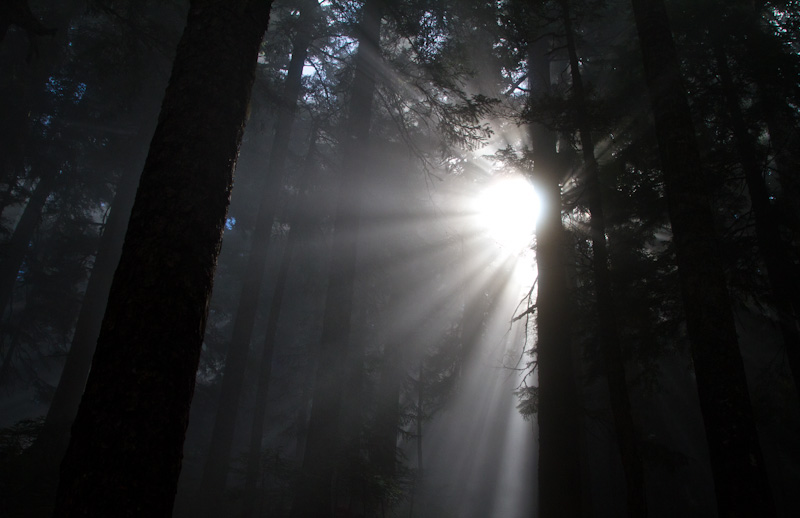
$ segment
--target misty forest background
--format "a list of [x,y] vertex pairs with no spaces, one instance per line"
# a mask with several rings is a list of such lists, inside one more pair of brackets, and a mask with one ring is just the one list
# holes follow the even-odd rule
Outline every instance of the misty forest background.
[[[793,0],[353,0],[134,1],[130,0],[3,0],[0,17],[0,516],[407,517],[800,516],[800,175],[800,2]],[[480,199],[488,187],[511,177],[533,183],[541,206],[535,233],[518,248],[498,242],[499,229],[486,227]]]

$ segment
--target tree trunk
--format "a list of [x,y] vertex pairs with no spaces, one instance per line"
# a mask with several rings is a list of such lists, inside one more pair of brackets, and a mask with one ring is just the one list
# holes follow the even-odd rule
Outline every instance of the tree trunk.
[[59,422],[68,427],[76,413],[91,364],[91,359],[100,329],[103,315],[115,269],[121,255],[125,232],[133,205],[145,152],[152,136],[153,128],[148,122],[140,129],[138,136],[123,163],[128,164],[121,176],[103,228],[102,234],[75,328],[69,353],[45,423],[46,429],[49,422]]
[[183,445],[213,279],[232,184],[233,170],[242,136],[260,43],[267,26],[271,0],[233,4],[195,0],[191,6],[144,169],[129,223],[120,261],[113,281],[89,378],[72,430],[72,437],[62,465],[55,516],[136,516],[165,517],[171,514],[181,463]]
[[[255,517],[257,496],[257,484],[260,464],[265,413],[279,320],[290,267],[296,245],[306,234],[306,230],[301,222],[301,208],[297,205],[303,203],[302,198],[288,208],[288,219],[290,226],[289,234],[280,259],[280,263],[271,300],[267,326],[259,367],[252,426],[246,472],[243,511],[242,515],[246,518]],[[316,142],[317,136],[316,131],[312,133],[310,147],[305,161],[304,174],[299,187],[300,198],[306,190],[316,152]]]
[[45,171],[40,178],[29,199],[6,248],[2,263],[0,265],[0,318],[4,315],[11,301],[19,272],[28,250],[30,243],[41,220],[44,207],[47,199],[55,187],[58,177],[58,171],[47,164]]
[[800,333],[798,329],[798,315],[800,311],[798,276],[793,266],[787,250],[780,237],[779,219],[769,200],[769,196],[759,163],[755,138],[748,131],[728,65],[726,54],[720,42],[715,41],[713,51],[718,69],[726,107],[729,115],[736,148],[745,178],[755,219],[756,238],[761,255],[764,261],[775,307],[778,313],[779,327],[783,338],[789,366],[793,376],[797,393],[800,394]]
[[360,189],[365,169],[363,157],[367,147],[376,75],[381,54],[379,46],[382,0],[367,0],[363,7],[358,37],[359,46],[355,59],[355,76],[352,83],[347,128],[343,144],[344,167],[337,200],[329,278],[313,395],[313,399],[300,483],[293,505],[292,518],[324,518],[333,514],[333,479],[340,448],[339,428],[342,398],[348,378],[347,358],[350,350],[350,322],[353,304],[357,245],[360,214]]
[[718,251],[707,187],[701,176],[702,168],[691,117],[665,9],[662,0],[632,0],[643,57],[645,76],[650,96],[661,158],[667,200],[678,264],[680,286],[687,317],[687,331],[693,358],[701,409],[705,426],[720,517],[745,516],[775,516],[775,510],[767,479],[750,402],[742,358],[740,354],[731,305]]
[[633,420],[615,311],[606,239],[606,229],[601,187],[585,94],[572,24],[569,0],[561,0],[562,9],[572,81],[572,91],[577,125],[580,135],[584,163],[583,170],[590,213],[590,225],[592,240],[592,267],[595,283],[596,309],[597,322],[601,343],[603,359],[609,390],[611,406],[617,441],[626,481],[627,513],[629,517],[645,517],[647,513],[644,471]]
[[[556,136],[540,124],[532,124],[531,137],[534,148],[535,168],[533,172],[535,185],[542,209],[537,221],[536,236],[536,256],[538,271],[537,330],[539,456],[538,484],[539,488],[539,516],[546,518],[558,516],[575,517],[581,516],[580,440],[581,420],[579,401],[571,353],[567,299],[567,289],[561,214],[561,179],[562,169],[556,151]],[[548,39],[536,43],[529,55],[529,75],[532,92],[547,93],[550,89],[550,63],[548,57]]]
[[69,440],[69,430],[77,412],[89,372],[113,276],[121,254],[124,235],[133,203],[144,157],[142,156],[153,130],[148,125],[148,130],[141,130],[140,136],[125,163],[129,165],[121,178],[102,234],[73,335],[69,351],[42,429],[29,453],[31,461],[36,465],[34,479],[28,482],[40,486],[47,485],[53,493],[57,482],[58,464],[63,457]]
[[199,501],[203,503],[201,508],[204,515],[210,518],[219,516],[229,468],[230,458],[252,332],[254,327],[270,244],[276,206],[282,187],[284,168],[288,154],[296,107],[302,84],[302,71],[312,35],[312,22],[317,10],[307,3],[302,12],[298,31],[293,44],[292,55],[278,113],[271,150],[271,158],[265,187],[258,211],[251,249],[249,253],[234,323],[232,336],[227,355],[212,436],[200,486]]
[[0,366],[0,387],[4,387],[9,381],[16,351],[19,341],[20,330],[25,326],[26,315],[25,314],[15,326],[10,326],[5,329],[5,335],[0,335],[0,346],[4,341],[6,335],[9,339],[9,343],[5,351],[2,356],[2,366]]

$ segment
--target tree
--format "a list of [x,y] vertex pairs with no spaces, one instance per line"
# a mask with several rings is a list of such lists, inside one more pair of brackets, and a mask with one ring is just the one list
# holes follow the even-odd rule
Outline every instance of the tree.
[[[751,6],[737,6],[723,18],[724,24],[709,24],[708,29],[711,42],[711,53],[714,57],[725,114],[722,118],[732,134],[738,160],[746,183],[755,225],[755,234],[760,254],[763,260],[771,292],[772,303],[777,311],[778,326],[782,335],[789,366],[794,378],[796,390],[800,393],[800,329],[797,322],[800,317],[800,281],[792,262],[791,246],[782,237],[782,220],[792,221],[791,215],[782,219],[778,206],[770,199],[771,193],[765,179],[758,139],[751,132],[751,122],[742,106],[742,100],[747,98],[741,84],[736,84],[734,67],[744,68],[745,75],[753,76],[755,94],[752,100],[768,131],[782,189],[781,198],[792,198],[787,162],[792,152],[784,149],[792,145],[780,141],[776,134],[783,131],[780,121],[790,117],[775,100],[791,97],[790,93],[796,86],[789,77],[796,76],[798,63],[787,56],[782,46],[767,35],[757,22],[761,15]],[[747,33],[749,42],[737,52],[725,52],[727,27],[732,31]],[[713,1],[707,8],[720,9],[719,5]],[[764,53],[762,49],[773,51]]]
[[45,204],[57,182],[59,171],[51,164],[46,164],[42,166],[43,170],[34,190],[11,237],[4,259],[0,267],[0,317],[4,314],[12,296],[19,272],[33,235],[40,222]]
[[[14,70],[5,83],[8,89],[5,93],[9,96],[24,92],[25,96],[7,115],[9,124],[24,124],[25,129],[21,131],[19,126],[4,129],[10,133],[2,140],[3,162],[2,179],[9,184],[0,205],[0,210],[5,208],[18,176],[22,176],[24,167],[23,152],[34,137],[29,119],[32,108],[40,109],[47,92],[47,82],[65,59],[69,42],[65,31],[44,55],[34,63],[30,62],[34,52],[39,55],[36,38],[44,34],[55,34],[55,30],[46,28],[34,17],[26,0],[4,2],[0,11],[0,42],[4,41],[9,24],[25,29],[29,40],[29,54],[25,67],[21,70]],[[32,178],[38,180],[12,236],[0,265],[0,315],[4,314],[12,296],[20,268],[33,235],[39,224],[46,200],[58,182],[59,165],[44,161],[31,159]],[[58,26],[66,25],[81,10],[81,1],[69,0],[54,10],[53,17]],[[34,90],[34,95],[24,90]]]
[[379,42],[383,1],[379,0],[367,0],[363,7],[358,30],[358,48],[355,58],[355,72],[343,145],[344,166],[336,207],[328,289],[326,293],[322,335],[320,339],[316,377],[314,384],[312,406],[300,485],[293,504],[292,514],[294,518],[319,518],[333,515],[333,479],[340,446],[339,434],[341,405],[348,374],[348,360],[351,354],[350,322],[353,304],[360,199],[359,190],[365,166],[360,156],[365,152],[368,140],[377,67],[380,56]]
[[583,158],[583,177],[585,181],[589,206],[592,243],[592,269],[594,274],[597,324],[600,336],[603,360],[606,371],[617,440],[626,480],[627,500],[627,512],[629,517],[642,517],[647,516],[644,471],[631,411],[631,407],[614,304],[606,238],[606,227],[598,163],[595,154],[595,148],[587,105],[587,95],[584,87],[576,45],[570,4],[570,0],[560,0],[571,74],[575,121],[579,133]]
[[291,59],[283,92],[279,103],[267,180],[258,210],[251,249],[249,253],[234,323],[233,332],[228,351],[212,437],[200,487],[199,499],[205,502],[202,508],[205,515],[211,517],[219,515],[223,492],[228,473],[230,456],[250,343],[263,282],[276,208],[283,182],[285,164],[288,154],[297,102],[302,90],[302,72],[314,30],[314,22],[318,14],[318,7],[314,1],[302,4],[292,48]]
[[234,6],[203,0],[195,0],[191,6],[133,208],[118,269],[115,274],[87,386],[72,429],[72,436],[61,470],[55,516],[109,515],[114,516],[170,516],[181,463],[183,443],[207,313],[208,302],[232,184],[233,169],[243,131],[259,45],[268,23],[271,2],[255,0]]
[[[538,274],[536,362],[538,375],[537,408],[539,431],[539,512],[541,516],[579,516],[581,511],[580,484],[580,428],[581,415],[571,349],[565,261],[562,221],[561,183],[564,168],[556,150],[556,134],[541,123],[533,123],[531,127],[534,167],[531,173],[542,207],[536,230],[536,257]],[[549,95],[551,86],[549,51],[550,38],[544,38],[529,47],[529,65],[528,74],[532,95]]]
[[271,299],[266,332],[258,369],[258,377],[245,477],[245,490],[242,514],[247,518],[255,515],[256,511],[258,474],[261,462],[264,424],[269,386],[272,376],[272,366],[277,338],[278,326],[291,264],[296,246],[308,231],[307,226],[303,224],[301,215],[304,209],[305,201],[303,194],[308,186],[310,173],[307,171],[312,168],[316,152],[317,130],[312,130],[310,145],[305,162],[306,171],[300,181],[299,190],[301,199],[297,200],[286,209],[286,218],[289,222],[290,228],[281,256]]
[[743,363],[739,350],[731,305],[718,251],[707,187],[701,174],[702,168],[690,112],[664,4],[661,0],[633,0],[632,4],[642,52],[645,77],[651,101],[663,172],[668,207],[676,250],[681,291],[686,313],[687,327],[714,478],[719,516],[774,516],[775,512],[751,407]]
[[798,327],[798,309],[800,309],[800,297],[798,293],[798,278],[794,270],[790,255],[782,240],[778,214],[770,201],[770,195],[762,174],[756,140],[749,131],[739,101],[728,62],[728,57],[723,49],[720,41],[715,41],[712,51],[716,62],[726,109],[734,139],[739,160],[747,187],[755,222],[755,231],[759,250],[764,262],[774,305],[778,313],[778,325],[782,335],[789,366],[794,378],[796,390],[800,394],[800,334]]

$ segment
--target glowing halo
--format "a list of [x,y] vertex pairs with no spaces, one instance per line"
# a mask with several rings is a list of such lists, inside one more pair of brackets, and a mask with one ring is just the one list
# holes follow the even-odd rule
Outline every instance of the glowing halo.
[[530,244],[540,206],[540,202],[532,185],[527,180],[520,176],[501,178],[493,182],[481,191],[476,201],[476,210],[479,223],[484,229],[486,234],[511,253],[518,253]]

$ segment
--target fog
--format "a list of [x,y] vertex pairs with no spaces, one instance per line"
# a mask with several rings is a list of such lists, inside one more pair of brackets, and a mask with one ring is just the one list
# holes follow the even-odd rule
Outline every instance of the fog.
[[351,518],[447,518],[753,516],[794,516],[800,512],[800,455],[798,227],[798,3],[735,3],[710,13],[705,5],[617,0],[463,2],[274,0],[228,4],[179,0],[167,2],[10,0],[0,11],[0,514],[4,516],[117,516]]

